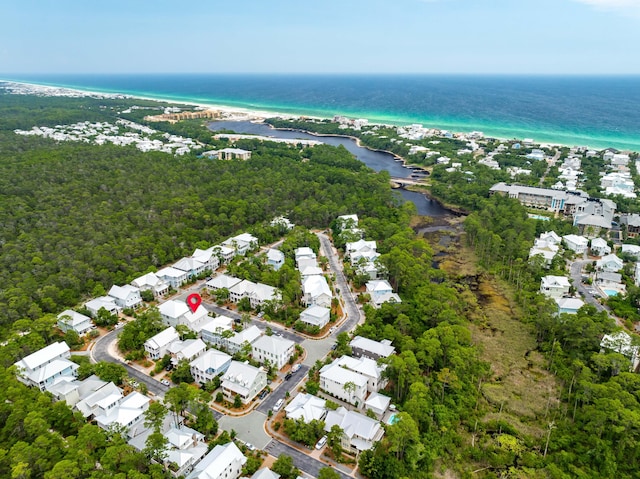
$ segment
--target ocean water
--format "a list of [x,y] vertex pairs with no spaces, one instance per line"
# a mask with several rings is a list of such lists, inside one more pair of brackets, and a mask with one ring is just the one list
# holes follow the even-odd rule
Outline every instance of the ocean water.
[[337,114],[368,119],[372,121],[396,124],[420,123],[426,126],[464,132],[479,130],[490,136],[502,138],[532,138],[537,141],[602,148],[610,147],[640,151],[640,76],[617,77],[543,76],[394,75],[168,75],[121,75],[15,76],[3,79],[70,87],[86,90],[127,94],[170,100],[201,103],[313,116],[331,117]]

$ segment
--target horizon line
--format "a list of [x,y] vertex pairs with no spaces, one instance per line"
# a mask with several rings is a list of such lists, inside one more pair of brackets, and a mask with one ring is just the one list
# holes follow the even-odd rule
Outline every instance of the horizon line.
[[38,76],[42,75],[61,76],[73,75],[110,76],[155,75],[211,75],[230,76],[234,75],[257,76],[492,76],[515,77],[599,77],[603,78],[620,77],[640,77],[640,72],[632,73],[589,73],[579,72],[575,73],[557,72],[544,73],[536,72],[419,72],[252,72],[248,71],[244,72],[166,72],[158,71],[156,72],[38,72],[22,73],[0,72],[0,77],[11,76]]

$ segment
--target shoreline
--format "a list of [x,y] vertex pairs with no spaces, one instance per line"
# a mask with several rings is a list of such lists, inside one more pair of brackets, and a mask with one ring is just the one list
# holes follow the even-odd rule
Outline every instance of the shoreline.
[[[217,110],[230,115],[238,114],[255,119],[264,119],[276,117],[289,118],[306,118],[322,120],[331,119],[327,116],[299,113],[287,113],[276,110],[256,109],[232,106],[214,103],[205,103],[197,101],[170,99],[158,97],[111,91],[104,91],[74,86],[58,85],[0,78],[0,82],[18,85],[24,85],[40,89],[61,90],[82,93],[89,95],[97,95],[105,97],[115,96],[133,99],[138,99],[176,105],[184,105],[213,110]],[[590,149],[601,151],[610,148],[625,152],[636,153],[640,152],[640,147],[636,150],[628,147],[621,148],[609,146],[599,147],[589,146],[588,142],[583,144],[572,144],[549,141],[536,141],[534,133],[534,144],[544,147],[559,148],[570,148],[576,146],[585,146]],[[501,141],[522,141],[525,137],[520,138],[514,137],[509,138],[498,135],[485,134],[485,138],[491,138]],[[368,124],[373,125],[402,126],[410,122],[382,122],[374,119]],[[447,131],[451,130],[423,122],[430,128]],[[470,132],[458,131],[451,131],[455,134],[466,134]],[[607,140],[592,140],[604,144]],[[349,117],[354,115],[343,115]],[[483,128],[480,124],[478,128]]]

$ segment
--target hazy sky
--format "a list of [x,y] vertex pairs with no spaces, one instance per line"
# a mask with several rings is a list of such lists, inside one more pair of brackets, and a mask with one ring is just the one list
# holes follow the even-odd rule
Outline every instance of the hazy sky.
[[601,74],[624,73],[640,74],[640,0],[188,0],[184,1],[168,0],[5,0],[0,10],[0,73],[104,73],[187,72],[460,73],[590,73]]

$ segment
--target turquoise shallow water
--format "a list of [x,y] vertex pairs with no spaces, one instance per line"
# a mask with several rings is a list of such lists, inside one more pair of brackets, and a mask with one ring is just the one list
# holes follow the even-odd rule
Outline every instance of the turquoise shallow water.
[[337,114],[366,118],[372,121],[396,124],[422,123],[427,126],[464,132],[479,130],[490,136],[505,138],[532,138],[537,141],[602,148],[610,147],[640,151],[640,77],[463,76],[377,75],[340,76],[332,75],[76,75],[72,76],[16,76],[4,79],[63,86],[87,90],[127,94],[167,100],[199,103],[313,116],[330,117]]

